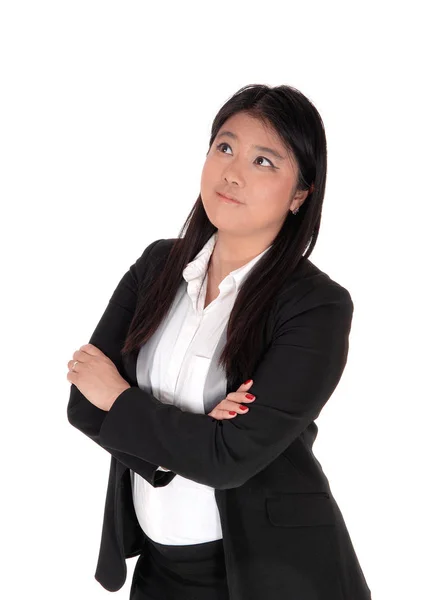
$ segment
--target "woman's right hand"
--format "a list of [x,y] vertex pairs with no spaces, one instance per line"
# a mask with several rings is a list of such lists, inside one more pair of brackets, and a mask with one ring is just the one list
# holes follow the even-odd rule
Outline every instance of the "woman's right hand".
[[[234,418],[239,414],[246,414],[249,410],[248,406],[244,411],[241,407],[246,403],[254,402],[255,398],[251,399],[246,398],[246,393],[253,383],[253,379],[247,384],[241,384],[237,391],[229,393],[226,398],[216,405],[208,415],[218,420],[230,419]],[[234,414],[230,414],[230,412],[234,412]]]

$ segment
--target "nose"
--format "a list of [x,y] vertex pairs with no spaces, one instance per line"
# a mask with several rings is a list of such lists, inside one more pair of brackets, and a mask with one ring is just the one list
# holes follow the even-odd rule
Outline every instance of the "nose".
[[240,186],[241,181],[241,177],[237,176],[232,170],[230,174],[227,170],[224,175],[224,180],[231,186],[235,185],[236,186]]
[[238,164],[237,159],[232,159],[230,163],[226,165],[226,170],[225,168],[223,172],[223,176],[224,180],[228,183],[229,187],[237,186],[238,187],[243,187],[243,183],[242,166],[238,168]]

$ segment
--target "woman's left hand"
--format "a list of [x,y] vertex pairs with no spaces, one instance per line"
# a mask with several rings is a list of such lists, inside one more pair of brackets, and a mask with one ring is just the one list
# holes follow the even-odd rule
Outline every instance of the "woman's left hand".
[[[131,386],[126,380],[122,378],[113,362],[99,349],[95,346],[91,344],[85,344],[78,350],[74,352],[73,359],[68,362],[68,370],[67,379],[76,386],[83,395],[93,404],[97,407],[108,412],[118,396],[125,390]],[[78,361],[75,367],[75,371],[72,370],[75,361]]]

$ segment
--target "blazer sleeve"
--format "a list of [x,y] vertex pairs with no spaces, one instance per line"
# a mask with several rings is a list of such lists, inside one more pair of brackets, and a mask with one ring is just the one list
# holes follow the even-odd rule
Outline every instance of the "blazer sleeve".
[[[137,292],[135,282],[142,279],[152,251],[161,240],[157,240],[150,244],[122,278],[112,295],[104,312],[91,337],[89,342],[97,347],[113,361],[121,375],[125,378],[122,365],[122,358],[119,351],[122,347],[136,306]],[[71,384],[69,401],[67,408],[67,418],[72,425],[100,445],[99,435],[102,424],[108,412],[100,409],[87,400],[75,385]],[[143,458],[117,448],[108,450],[115,458],[141,476],[154,487],[161,487],[168,484],[175,476],[175,472],[158,470],[159,463],[155,464]]]
[[290,310],[291,314],[277,319],[273,339],[252,373],[253,384],[248,391],[257,397],[254,403],[249,404],[249,413],[230,420],[216,420],[208,415],[184,411],[174,405],[161,403],[158,399],[137,387],[128,388],[119,395],[103,420],[100,428],[99,443],[110,452],[120,451],[132,456],[169,467],[172,471],[184,477],[218,489],[239,487],[277,458],[318,416],[339,382],[347,360],[353,305],[349,292],[335,282],[323,282],[298,300]]

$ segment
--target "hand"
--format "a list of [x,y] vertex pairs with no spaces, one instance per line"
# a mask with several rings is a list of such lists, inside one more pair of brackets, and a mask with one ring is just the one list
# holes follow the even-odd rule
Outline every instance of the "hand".
[[[218,420],[229,419],[235,418],[239,414],[246,414],[250,409],[244,410],[240,407],[247,402],[253,402],[256,398],[250,399],[246,398],[245,393],[250,388],[253,383],[253,380],[246,385],[242,384],[236,392],[229,393],[226,398],[217,405],[214,408],[208,415]],[[236,412],[234,415],[229,414],[231,410]]]
[[[226,399],[222,400],[207,416],[211,416],[217,420],[232,419],[238,414],[246,414],[249,409],[245,410],[241,410],[241,403],[252,402],[256,399],[252,399],[246,398],[245,393],[250,388],[253,383],[253,379],[249,384],[242,384],[237,391],[227,395]],[[236,412],[234,415],[229,415],[230,411]]]
[[[99,349],[95,346],[91,344],[85,344],[78,350],[74,352],[73,357],[67,364],[69,371],[67,375],[67,379],[76,386],[83,395],[93,404],[100,409],[105,411],[109,411],[117,397],[125,390],[132,387],[126,380],[122,378],[113,362]],[[72,370],[74,361],[78,361],[74,371]]]

